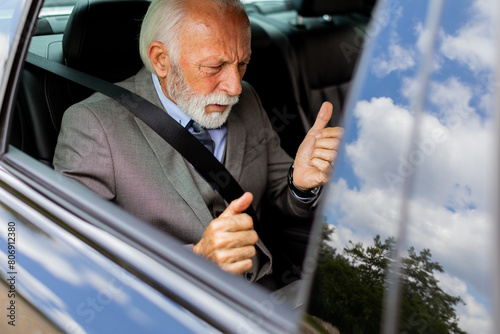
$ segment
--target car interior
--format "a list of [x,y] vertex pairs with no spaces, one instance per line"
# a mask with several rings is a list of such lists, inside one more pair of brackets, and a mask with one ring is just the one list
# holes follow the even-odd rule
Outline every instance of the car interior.
[[[354,73],[357,59],[362,49],[362,41],[376,0],[294,0],[290,1],[267,1],[245,2],[250,20],[252,33],[252,59],[244,78],[257,92],[285,151],[293,157],[298,147],[315,118],[323,101],[330,101],[334,106],[334,115],[331,121],[332,126],[341,125],[343,104],[349,92],[350,83]],[[121,81],[135,74],[142,66],[138,51],[138,38],[141,21],[151,1],[145,0],[80,0],[69,14],[50,14],[40,17],[30,45],[30,52],[56,62],[111,82]],[[20,85],[10,137],[10,144],[46,165],[51,166],[63,113],[68,107],[92,94],[91,90],[49,73],[26,62]],[[265,207],[266,213],[275,223],[268,233],[279,233],[283,237],[277,238],[287,245],[276,244],[276,249],[283,249],[292,258],[294,263],[302,263],[307,245],[310,225],[288,224],[285,232],[272,208]]]

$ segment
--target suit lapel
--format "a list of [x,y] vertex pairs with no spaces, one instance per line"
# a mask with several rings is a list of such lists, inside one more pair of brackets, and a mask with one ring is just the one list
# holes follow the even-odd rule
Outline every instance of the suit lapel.
[[[143,122],[135,116],[135,120],[139,127],[144,137],[153,151],[163,169],[164,175],[178,194],[184,199],[187,204],[198,218],[201,225],[205,228],[213,218],[206,205],[200,205],[204,200],[193,179],[188,168],[193,168],[185,160],[171,145],[167,144],[159,135]],[[164,110],[163,106],[157,95],[152,82],[151,74],[143,68],[136,77],[136,93],[148,100]]]
[[[236,110],[232,110],[228,118],[227,124],[228,134],[227,133],[226,149],[225,166],[234,178],[239,181],[241,174],[245,150],[246,130],[242,120]],[[236,109],[238,106],[233,107]]]

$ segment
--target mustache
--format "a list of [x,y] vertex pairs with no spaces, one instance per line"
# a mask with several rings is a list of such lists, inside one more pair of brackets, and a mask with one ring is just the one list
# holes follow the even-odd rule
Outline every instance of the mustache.
[[203,101],[205,105],[209,105],[213,104],[220,105],[225,105],[232,106],[239,102],[239,95],[237,96],[232,96],[227,94],[227,93],[220,92],[218,93],[214,93],[207,95],[203,97]]

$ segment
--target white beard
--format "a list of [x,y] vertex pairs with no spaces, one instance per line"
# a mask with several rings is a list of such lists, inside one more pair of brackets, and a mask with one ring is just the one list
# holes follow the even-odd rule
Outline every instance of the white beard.
[[[206,129],[214,129],[219,128],[225,123],[233,105],[239,102],[239,96],[231,96],[225,93],[220,92],[206,95],[193,91],[184,79],[181,69],[177,66],[171,64],[169,72],[167,76],[167,93],[182,110],[196,122]],[[222,112],[214,112],[207,114],[204,108],[210,104],[227,105],[226,109]]]

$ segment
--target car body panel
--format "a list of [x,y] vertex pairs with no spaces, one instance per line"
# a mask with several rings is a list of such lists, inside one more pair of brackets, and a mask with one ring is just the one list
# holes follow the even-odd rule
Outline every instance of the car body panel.
[[[9,199],[18,205],[11,210],[28,216],[14,223],[40,226],[64,233],[58,239],[48,238],[40,247],[39,253],[57,254],[62,249],[73,249],[77,243],[77,260],[72,259],[59,262],[86,264],[96,271],[95,275],[104,287],[96,287],[90,281],[87,288],[89,292],[74,299],[70,297],[70,282],[65,282],[68,294],[59,290],[63,284],[46,283],[51,286],[52,295],[73,300],[70,304],[73,317],[67,315],[65,324],[57,324],[68,326],[71,319],[75,321],[71,328],[75,329],[96,326],[91,332],[105,328],[92,320],[106,310],[111,314],[125,314],[110,307],[102,307],[96,302],[98,294],[105,291],[101,299],[106,304],[106,289],[112,291],[122,287],[117,296],[126,296],[129,301],[135,294],[137,303],[153,304],[154,313],[162,309],[164,320],[158,320],[158,327],[166,323],[168,318],[172,317],[181,324],[186,317],[190,320],[178,330],[195,328],[197,333],[212,330],[208,323],[223,331],[237,331],[245,333],[294,331],[297,319],[297,310],[292,311],[279,296],[272,297],[262,289],[251,288],[252,294],[248,295],[249,284],[237,277],[221,271],[214,265],[188,251],[177,240],[156,232],[154,228],[99,197],[84,187],[64,177],[11,146],[9,153],[4,156],[2,180],[4,189],[9,192],[2,196],[4,203],[9,203]],[[42,267],[24,268],[21,273],[37,272],[50,266],[51,258],[38,258]],[[37,295],[31,291],[26,294],[21,290],[19,294],[45,313],[50,310],[32,300]],[[66,267],[67,275],[74,277],[75,267]],[[76,290],[84,289],[86,284],[79,281]],[[49,282],[53,281],[49,273],[45,276]],[[185,307],[180,313],[176,311],[181,305]],[[40,180],[50,181],[50,186]],[[157,332],[153,327],[149,332]],[[20,249],[24,243],[21,238]],[[109,320],[114,317],[102,317]],[[28,250],[35,246],[30,244]]]
[[[1,245],[4,249],[8,241],[16,247],[14,255],[15,264],[7,266],[6,254],[2,254],[2,272],[7,273],[7,280],[11,285],[12,301],[17,302],[21,297],[38,310],[44,310],[44,314],[64,333],[84,333],[102,330],[108,332],[116,330],[125,333],[135,333],[141,330],[157,332],[167,329],[177,332],[198,332],[202,330],[210,331],[208,327],[196,327],[200,323],[193,320],[193,316],[175,304],[110,260],[105,258],[94,249],[59,226],[54,225],[51,221],[29,206],[29,202],[23,203],[2,189],[3,204],[0,210],[3,228]],[[29,326],[31,318],[21,316],[12,322],[20,327]],[[18,314],[22,315],[24,311],[23,306],[17,306]],[[116,314],[127,316],[116,322]],[[113,242],[109,235],[106,242]],[[6,234],[10,226],[13,232]],[[126,245],[121,245],[122,248],[131,248]],[[20,217],[19,212],[25,213]],[[3,321],[2,326],[8,325]]]

